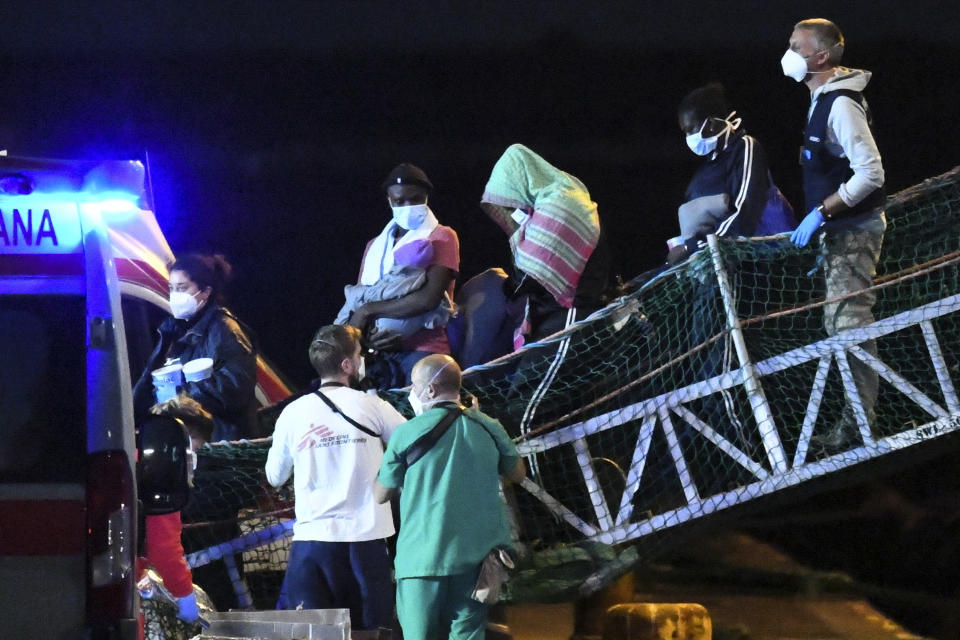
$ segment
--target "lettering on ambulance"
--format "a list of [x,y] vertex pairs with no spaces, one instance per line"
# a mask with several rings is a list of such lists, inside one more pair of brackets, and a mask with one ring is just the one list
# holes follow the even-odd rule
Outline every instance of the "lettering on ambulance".
[[49,209],[44,209],[34,238],[33,213],[32,209],[26,209],[26,223],[19,209],[12,209],[9,233],[5,219],[4,212],[0,209],[0,241],[5,246],[35,246],[40,247],[44,239],[49,239],[48,245],[55,247],[59,245],[52,219]]

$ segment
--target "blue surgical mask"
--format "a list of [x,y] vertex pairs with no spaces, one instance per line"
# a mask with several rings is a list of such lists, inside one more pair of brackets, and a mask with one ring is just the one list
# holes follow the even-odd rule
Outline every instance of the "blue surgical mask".
[[737,113],[733,111],[723,120],[725,127],[715,135],[707,138],[702,137],[702,132],[710,118],[706,118],[697,132],[686,136],[686,141],[688,146],[696,155],[703,156],[707,155],[715,151],[718,145],[719,137],[729,133],[737,129],[741,122],[740,118],[731,119]]
[[392,210],[393,218],[397,225],[408,230],[416,230],[423,224],[428,212],[428,208],[425,203],[416,205],[402,206],[391,206]]
[[714,136],[707,138],[703,138],[702,133],[703,128],[706,123],[706,119],[700,129],[696,132],[686,136],[686,141],[688,146],[692,152],[699,156],[704,156],[709,154],[717,148],[718,139],[722,132]]

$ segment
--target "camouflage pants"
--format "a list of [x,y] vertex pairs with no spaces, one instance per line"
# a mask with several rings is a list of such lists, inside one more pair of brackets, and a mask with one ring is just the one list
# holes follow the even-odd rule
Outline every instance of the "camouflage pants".
[[[825,274],[827,299],[833,299],[858,291],[862,293],[834,302],[828,302],[824,307],[824,320],[826,333],[831,337],[842,331],[871,324],[874,320],[872,309],[876,301],[876,292],[866,291],[872,284],[880,254],[886,223],[883,211],[878,211],[853,228],[822,231],[820,238]],[[877,396],[879,380],[876,372],[854,357],[849,359],[854,380],[867,416],[871,414]],[[877,353],[875,342],[871,340],[859,345],[874,357]]]

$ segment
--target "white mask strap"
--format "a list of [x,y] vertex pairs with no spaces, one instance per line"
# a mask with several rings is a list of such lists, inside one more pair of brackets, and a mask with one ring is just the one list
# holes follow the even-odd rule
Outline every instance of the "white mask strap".
[[[432,383],[436,380],[439,375],[453,360],[446,362],[441,368],[437,370],[431,378],[424,386],[421,390],[420,394],[418,394],[418,398],[426,390],[427,390]],[[434,399],[431,403],[436,401]]]
[[435,373],[427,384],[426,386],[428,386],[434,382],[441,372],[447,368],[452,361],[448,361],[439,369]]
[[737,112],[734,110],[723,119],[729,124],[731,130],[734,131],[738,129],[741,124],[742,119],[738,117],[734,118]]

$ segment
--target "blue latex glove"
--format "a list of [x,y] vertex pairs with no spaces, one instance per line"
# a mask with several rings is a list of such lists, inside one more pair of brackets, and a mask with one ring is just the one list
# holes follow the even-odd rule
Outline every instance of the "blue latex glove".
[[177,617],[187,623],[193,623],[197,621],[199,617],[199,611],[195,595],[192,591],[189,595],[178,598],[178,613]]
[[823,216],[817,208],[813,208],[806,216],[803,220],[793,232],[790,237],[791,242],[800,247],[806,246],[812,236],[824,222]]

